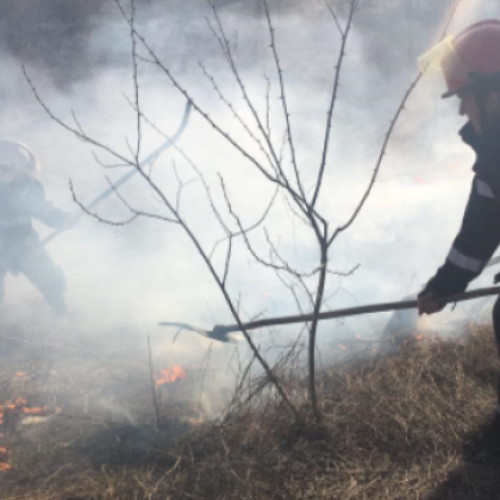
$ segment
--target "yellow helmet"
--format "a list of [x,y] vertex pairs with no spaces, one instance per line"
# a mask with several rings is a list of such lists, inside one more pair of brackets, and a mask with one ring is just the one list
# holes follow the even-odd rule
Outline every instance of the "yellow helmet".
[[34,155],[28,147],[21,143],[9,140],[0,140],[0,182],[4,182],[8,183],[13,181],[22,175],[34,175],[40,170],[38,162]]

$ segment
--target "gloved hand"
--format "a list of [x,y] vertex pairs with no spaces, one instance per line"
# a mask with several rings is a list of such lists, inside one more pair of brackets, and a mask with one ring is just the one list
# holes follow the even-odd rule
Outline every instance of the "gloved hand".
[[432,314],[441,311],[446,305],[446,300],[441,296],[435,293],[431,292],[426,292],[424,291],[419,294],[417,298],[418,304],[418,315],[427,314]]

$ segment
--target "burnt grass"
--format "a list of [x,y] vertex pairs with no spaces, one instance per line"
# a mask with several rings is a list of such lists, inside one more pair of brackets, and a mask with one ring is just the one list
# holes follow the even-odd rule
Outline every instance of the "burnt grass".
[[[298,424],[271,393],[258,403],[231,411],[221,419],[194,425],[177,414],[167,415],[159,429],[145,415],[142,423],[108,422],[104,419],[55,417],[34,427],[20,426],[10,440],[12,470],[0,474],[1,500],[156,499],[326,499],[352,500],[371,499],[483,500],[500,498],[500,465],[478,465],[471,460],[479,448],[488,441],[499,368],[491,327],[472,325],[468,335],[458,340],[429,339],[404,342],[397,353],[362,361],[348,361],[322,372],[318,378],[319,399],[324,419],[320,426],[306,418]],[[290,377],[284,384],[298,399],[305,394],[306,381]],[[2,389],[16,391],[11,385]]]

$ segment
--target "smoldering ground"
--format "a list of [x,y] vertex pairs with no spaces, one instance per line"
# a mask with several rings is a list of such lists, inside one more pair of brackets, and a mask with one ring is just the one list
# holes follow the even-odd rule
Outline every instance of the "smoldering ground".
[[[38,292],[21,276],[9,276],[6,283],[7,294],[0,310],[8,369],[24,372],[35,358],[35,372],[50,395],[71,412],[85,412],[134,421],[153,418],[146,337],[151,336],[154,369],[180,364],[197,379],[187,393],[200,402],[200,411],[215,415],[228,401],[235,374],[248,355],[243,344],[237,356],[234,346],[213,346],[193,333],[176,333],[156,326],[159,320],[183,321],[209,328],[216,323],[233,322],[201,259],[177,226],[143,218],[125,226],[109,226],[84,216],[78,227],[52,241],[47,249],[67,276],[68,317],[56,320]],[[24,63],[37,90],[52,111],[70,122],[72,109],[87,134],[127,155],[126,136],[133,145],[136,129],[135,115],[122,94],[133,100],[130,31],[112,2],[50,2],[3,2],[2,59],[3,63],[1,133],[30,145],[42,164],[41,177],[49,198],[62,209],[78,212],[67,184],[71,177],[77,197],[85,204],[109,186],[104,175],[116,180],[125,170],[120,168],[104,170],[92,157],[92,149],[108,164],[115,160],[71,136],[48,118],[32,95],[19,66]],[[417,290],[444,259],[460,220],[471,177],[469,166],[472,156],[454,135],[461,124],[452,103],[440,103],[441,82],[424,81],[411,99],[391,145],[377,185],[360,219],[333,249],[333,268],[345,272],[360,263],[361,268],[348,278],[333,277],[327,291],[327,308],[397,299]],[[433,43],[448,6],[431,2],[362,2],[348,46],[335,117],[332,148],[319,207],[336,224],[346,220],[364,189],[391,116],[416,69],[415,59]],[[334,22],[322,2],[275,2],[270,3],[290,99],[298,156],[308,188],[314,179],[339,39]],[[194,0],[187,2],[149,2],[137,4],[137,26],[158,54],[213,117],[248,145],[241,131],[197,65],[201,60],[229,98],[250,119],[205,18],[211,19],[209,5]],[[179,143],[212,185],[217,206],[224,207],[216,175],[219,170],[224,177],[235,209],[245,225],[257,220],[274,190],[194,114]],[[247,86],[263,112],[268,79],[274,75],[262,7],[258,2],[219,2],[219,11]],[[240,301],[244,317],[286,314],[296,310],[296,303],[271,270],[259,269],[237,241],[227,287]],[[140,62],[141,108],[151,120],[170,135],[180,123],[186,101],[152,65]],[[304,270],[316,267],[316,252],[309,231],[294,217],[280,198],[266,224],[285,258]],[[389,317],[384,315],[321,325],[324,363],[359,334],[368,342],[378,337]],[[188,184],[181,200],[182,212],[208,249],[224,234],[212,216],[200,181]],[[155,179],[173,197],[178,188],[174,165],[185,183],[198,179],[177,151],[171,149],[155,162]],[[167,213],[139,178],[124,187],[121,194],[138,208]],[[273,333],[257,332],[253,335],[272,357],[297,336],[296,327]],[[98,208],[100,216],[119,223],[130,215],[117,197],[111,197]],[[466,6],[453,26],[453,31],[492,12],[493,4],[487,1],[479,8]],[[141,157],[162,143],[164,138],[146,126],[142,134]],[[271,111],[279,114],[279,91],[275,83],[271,88]],[[220,269],[225,261],[221,248],[213,255]],[[110,384],[109,366],[117,361],[119,368]],[[256,234],[257,247],[266,249],[263,234]],[[137,406],[133,400],[139,392],[145,397]],[[36,225],[41,236],[48,234],[47,228]],[[342,20],[346,7],[339,1],[339,10]]]

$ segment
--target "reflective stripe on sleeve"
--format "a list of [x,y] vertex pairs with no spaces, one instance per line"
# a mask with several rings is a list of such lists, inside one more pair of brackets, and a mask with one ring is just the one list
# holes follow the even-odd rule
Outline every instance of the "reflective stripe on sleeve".
[[490,187],[486,182],[476,178],[475,183],[476,181],[476,187],[478,194],[484,197],[492,199],[495,199],[494,193]]
[[473,272],[478,273],[482,270],[486,262],[476,258],[466,256],[460,252],[453,246],[448,255],[447,259],[458,267],[465,270]]

